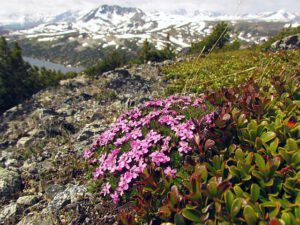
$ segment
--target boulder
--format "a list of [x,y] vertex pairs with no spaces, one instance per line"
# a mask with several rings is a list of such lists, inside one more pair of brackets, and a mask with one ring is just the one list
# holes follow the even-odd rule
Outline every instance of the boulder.
[[271,49],[274,50],[283,50],[296,49],[300,49],[300,34],[296,34],[298,35],[293,35],[286,37],[281,40],[279,40],[275,42],[271,45]]
[[4,164],[6,168],[7,166],[7,168],[10,167],[17,167],[19,164],[17,160],[12,158],[8,159],[7,159]]
[[54,215],[50,212],[43,212],[39,213],[35,213],[30,215],[25,216],[17,225],[55,225],[60,224],[55,215]]
[[15,193],[21,190],[22,188],[22,184],[20,176],[17,172],[10,171],[2,168],[0,166],[0,199],[7,199],[10,197]]
[[18,207],[16,203],[11,203],[11,204],[4,206],[0,211],[0,224],[15,224],[17,219]]
[[52,200],[57,194],[65,190],[65,187],[61,185],[55,184],[51,184],[53,185],[50,185],[46,188],[45,193],[45,195],[47,198]]
[[97,134],[98,134],[106,128],[97,123],[90,123],[92,124],[87,124],[82,130],[79,134],[77,138],[78,141],[84,141],[89,139],[93,137]]
[[65,190],[57,194],[51,202],[49,203],[48,208],[49,210],[53,210],[56,211],[71,203],[74,203],[80,199],[80,197],[84,196],[84,195],[87,191],[86,187],[84,186],[73,185],[69,185]]
[[33,205],[38,202],[38,197],[35,195],[30,195],[26,196],[23,196],[18,198],[17,202],[18,206],[22,207],[23,208],[29,207]]

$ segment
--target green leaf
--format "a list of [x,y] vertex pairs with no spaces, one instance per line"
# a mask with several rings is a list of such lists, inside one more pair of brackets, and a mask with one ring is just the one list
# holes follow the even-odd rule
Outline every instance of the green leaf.
[[235,158],[239,161],[243,161],[244,159],[244,154],[242,150],[243,149],[238,148],[235,153]]
[[201,218],[201,213],[198,211],[194,209],[188,209],[186,208],[182,210],[182,215],[187,219],[193,222],[201,222],[200,216]]
[[293,154],[291,161],[291,162],[296,169],[299,164],[300,166],[300,152],[296,152],[298,153]]
[[289,213],[283,212],[285,213],[282,213],[281,219],[283,220],[285,225],[292,225],[292,219]]
[[235,218],[238,213],[240,212],[242,205],[240,198],[238,198],[234,200],[231,207],[231,213],[230,213],[232,218]]
[[265,161],[261,155],[257,153],[255,155],[255,162],[259,169],[261,170],[265,169],[266,165],[265,166]]
[[286,149],[287,147],[288,151],[296,151],[300,149],[298,149],[298,145],[297,143],[294,139],[290,138],[287,140]]
[[271,142],[269,147],[268,150],[272,153],[276,153],[276,151],[278,147],[279,143],[279,139],[277,138]]
[[254,203],[259,199],[260,193],[260,187],[256,184],[252,184],[251,187],[251,199]]
[[233,193],[229,190],[228,189],[225,193],[225,202],[227,211],[230,212],[231,210],[232,202],[233,204],[234,197]]
[[245,219],[247,224],[250,225],[256,225],[257,219],[257,217],[253,208],[249,205],[248,205],[244,208],[243,213],[243,215]]
[[238,197],[244,197],[244,193],[242,189],[238,186],[237,185],[233,188],[235,193]]
[[185,221],[183,216],[178,214],[175,214],[175,215],[174,219],[175,225],[186,225]]
[[300,206],[299,206],[295,208],[295,215],[297,219],[300,219]]
[[216,196],[218,191],[217,186],[218,185],[214,182],[210,182],[208,185],[208,193],[213,197],[215,197]]
[[271,131],[264,133],[261,135],[261,140],[265,143],[266,143],[272,140],[276,137],[276,133]]

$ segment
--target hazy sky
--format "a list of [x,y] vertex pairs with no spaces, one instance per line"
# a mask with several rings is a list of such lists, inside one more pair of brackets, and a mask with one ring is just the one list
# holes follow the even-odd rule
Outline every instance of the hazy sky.
[[123,6],[131,6],[140,8],[146,10],[173,10],[181,8],[196,10],[205,10],[229,13],[234,14],[238,6],[240,6],[238,13],[251,12],[271,11],[276,10],[283,9],[294,12],[300,12],[300,0],[0,0],[1,7],[0,10],[0,16],[8,15],[12,13],[23,14],[40,12],[38,13],[54,13],[76,9],[85,9],[94,7],[103,4],[117,4]]

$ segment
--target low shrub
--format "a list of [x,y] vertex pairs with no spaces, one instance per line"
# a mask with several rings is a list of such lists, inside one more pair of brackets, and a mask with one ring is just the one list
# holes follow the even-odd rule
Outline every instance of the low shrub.
[[[208,91],[199,97],[172,97],[168,99],[147,102],[141,107],[123,114],[109,130],[101,134],[90,150],[85,151],[85,156],[93,172],[94,179],[104,196],[110,195],[118,205],[125,201],[130,202],[132,210],[120,212],[118,218],[119,224],[161,224],[165,222],[178,225],[199,224],[237,224],[262,225],[266,224],[291,225],[300,223],[300,161],[299,140],[300,132],[299,117],[300,97],[299,74],[296,70],[294,76],[288,76],[283,72],[278,76],[263,76],[251,79],[246,84],[231,88],[222,88],[214,92]],[[123,200],[118,201],[121,195]]]

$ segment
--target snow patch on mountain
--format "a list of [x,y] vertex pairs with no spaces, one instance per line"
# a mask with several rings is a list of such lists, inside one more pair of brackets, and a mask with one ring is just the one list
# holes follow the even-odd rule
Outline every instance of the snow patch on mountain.
[[[80,42],[83,48],[96,44],[102,43],[104,47],[115,45],[119,45],[121,40],[135,40],[136,43],[142,43],[145,39],[149,39],[153,43],[159,48],[163,48],[166,42],[167,34],[170,34],[170,40],[178,49],[182,48],[189,47],[191,43],[211,33],[213,27],[211,21],[228,21],[231,23],[236,23],[236,21],[267,21],[284,22],[293,26],[300,23],[300,15],[282,10],[274,12],[265,12],[256,14],[228,15],[215,12],[201,11],[197,10],[188,12],[184,8],[171,12],[154,11],[146,12],[136,8],[103,5],[91,10],[73,11],[68,11],[52,17],[46,16],[42,17],[22,18],[19,22],[27,23],[31,21],[35,21],[36,25],[32,27],[24,29],[18,29],[10,33],[10,36],[25,38],[39,38],[39,41],[54,41],[59,37],[65,35],[69,35],[68,41],[72,41],[76,40]],[[244,41],[257,43],[262,38],[246,32],[235,35]]]

